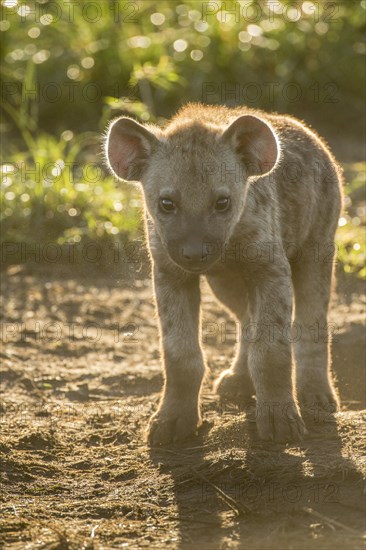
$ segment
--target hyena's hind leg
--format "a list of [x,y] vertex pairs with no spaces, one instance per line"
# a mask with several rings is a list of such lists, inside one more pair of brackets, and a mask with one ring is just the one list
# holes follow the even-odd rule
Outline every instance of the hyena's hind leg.
[[215,390],[222,401],[232,403],[238,405],[244,405],[251,401],[252,397],[255,392],[252,380],[249,373],[248,364],[248,345],[243,338],[246,323],[249,319],[248,308],[248,303],[242,281],[239,277],[232,275],[222,279],[207,277],[207,280],[212,290],[216,296],[235,317],[237,321],[241,323],[241,329],[239,333],[241,337],[236,357],[232,366],[228,369],[222,372],[215,383]]
[[295,300],[295,318],[296,340],[294,347],[296,362],[296,375],[297,395],[302,412],[315,418],[320,418],[319,413],[323,410],[329,413],[335,412],[338,407],[338,398],[332,381],[331,370],[331,347],[332,325],[328,324],[327,316],[332,284],[334,257],[332,251],[333,241],[328,241],[315,246],[312,251],[307,251],[300,260],[292,265]]
[[232,403],[241,406],[243,406],[251,402],[255,393],[253,383],[249,373],[248,364],[248,344],[242,341],[241,340],[237,355],[232,366],[228,369],[222,372],[216,381],[215,386],[215,390],[222,401]]

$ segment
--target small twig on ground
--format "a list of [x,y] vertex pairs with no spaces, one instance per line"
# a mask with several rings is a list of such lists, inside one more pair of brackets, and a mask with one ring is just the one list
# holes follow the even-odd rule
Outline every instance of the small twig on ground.
[[364,536],[358,531],[338,521],[328,517],[316,511],[311,508],[306,507],[302,507],[301,510],[308,514],[321,520],[328,524],[332,527],[335,526],[345,530],[350,533],[351,533],[356,536],[364,538]]
[[175,521],[181,522],[196,523],[207,525],[212,525],[220,527],[220,525],[217,521],[213,521],[198,519],[196,519],[184,516],[169,516],[168,520],[169,519]]
[[173,449],[169,449],[162,447],[153,447],[153,450],[158,451],[170,453],[180,457],[187,458],[193,458],[192,454],[191,456],[190,456],[181,452],[177,452],[172,450]]
[[202,474],[192,467],[190,469],[194,475],[202,480],[206,483],[210,485],[216,491],[220,497],[238,516],[242,516],[246,514],[251,513],[251,509],[245,505],[239,503],[234,499],[228,495],[222,490],[209,480]]
[[95,532],[96,530],[99,526],[100,525],[96,525],[92,528],[91,533],[91,537],[93,540],[95,536]]

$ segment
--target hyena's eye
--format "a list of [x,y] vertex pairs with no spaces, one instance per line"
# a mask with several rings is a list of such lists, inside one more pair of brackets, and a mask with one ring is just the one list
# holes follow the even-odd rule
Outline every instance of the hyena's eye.
[[219,212],[222,212],[227,211],[230,205],[230,198],[226,197],[222,197],[217,200],[215,206],[215,210]]
[[174,203],[171,199],[165,198],[160,198],[160,208],[165,212],[171,212],[175,210],[176,208],[175,204]]

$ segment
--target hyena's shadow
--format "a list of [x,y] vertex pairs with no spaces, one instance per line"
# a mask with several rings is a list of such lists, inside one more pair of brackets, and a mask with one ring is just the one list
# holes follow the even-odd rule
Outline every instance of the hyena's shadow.
[[[342,516],[342,507],[351,505],[356,491],[361,490],[361,475],[355,462],[342,456],[342,439],[336,422],[314,425],[301,445],[295,447],[263,442],[258,439],[254,422],[241,415],[226,414],[215,419],[215,424],[211,430],[204,429],[197,438],[179,446],[152,449],[150,455],[153,462],[163,473],[171,475],[176,511],[174,515],[179,531],[180,548],[198,547],[213,548],[224,547],[227,541],[239,536],[240,544],[269,539],[278,532],[285,536],[302,529],[306,532],[314,522],[320,513],[325,519],[326,528],[330,529],[332,520],[338,521]],[[356,529],[358,518],[360,527],[362,510],[361,505],[355,517],[356,524],[348,527]],[[258,520],[263,527],[258,534]]]
[[220,499],[216,491],[211,491],[210,480],[212,476],[212,463],[210,459],[208,440],[208,426],[204,425],[197,438],[178,445],[166,447],[151,448],[150,453],[151,460],[161,473],[170,475],[173,484],[172,491],[176,507],[176,511],[169,519],[177,524],[180,548],[195,548],[199,546],[210,548],[220,542],[222,535],[222,530],[220,514]]

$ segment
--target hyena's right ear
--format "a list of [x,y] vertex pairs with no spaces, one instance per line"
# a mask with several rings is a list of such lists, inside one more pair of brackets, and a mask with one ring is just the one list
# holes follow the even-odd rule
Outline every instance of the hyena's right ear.
[[109,128],[105,145],[105,151],[107,160],[110,168],[117,177],[125,180],[134,181],[140,181],[144,166],[150,155],[153,149],[157,144],[159,140],[146,128],[132,119],[127,117],[122,117],[112,122]]

